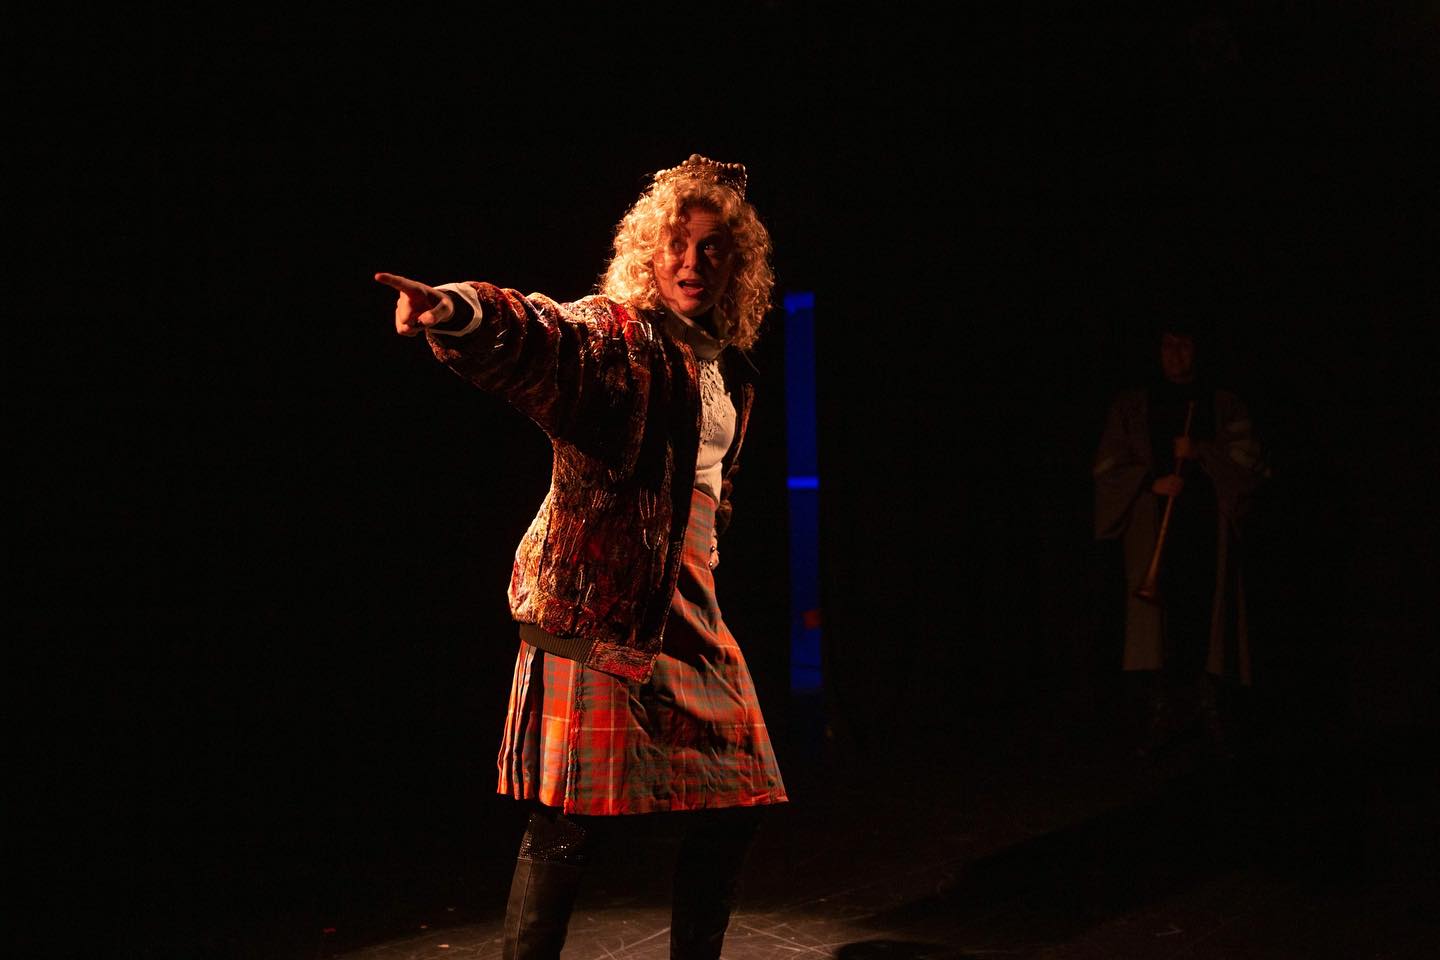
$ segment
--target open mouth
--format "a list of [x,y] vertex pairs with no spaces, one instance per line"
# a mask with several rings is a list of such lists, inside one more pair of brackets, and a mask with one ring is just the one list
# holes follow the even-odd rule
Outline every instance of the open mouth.
[[699,281],[683,280],[677,284],[681,289],[692,296],[703,296],[706,290],[705,285]]

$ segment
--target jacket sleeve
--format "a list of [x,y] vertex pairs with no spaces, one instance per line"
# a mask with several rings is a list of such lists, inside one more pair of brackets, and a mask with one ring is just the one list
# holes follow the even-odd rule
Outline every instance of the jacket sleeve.
[[714,533],[717,537],[727,531],[733,516],[733,507],[731,499],[734,488],[734,479],[740,469],[740,455],[748,429],[749,419],[753,409],[755,393],[753,385],[747,382],[741,387],[737,409],[736,441],[723,460],[723,468],[719,501],[716,508]]
[[1270,471],[1264,460],[1261,446],[1255,435],[1249,414],[1243,403],[1231,393],[1221,393],[1217,399],[1218,424],[1215,439],[1198,444],[1198,460],[1215,487],[1218,504],[1222,512],[1232,521],[1240,521],[1248,511],[1253,494],[1269,475]]
[[486,283],[470,282],[442,286],[456,307],[456,316],[443,328],[429,331],[426,336],[436,358],[473,385],[502,397],[541,426],[553,438],[567,435],[584,405],[588,382],[593,385],[596,364],[606,351],[604,331],[574,309],[538,293],[527,296]]
[[1092,468],[1095,487],[1094,514],[1094,530],[1096,539],[1113,539],[1121,536],[1129,524],[1134,505],[1150,478],[1151,468],[1136,452],[1136,444],[1129,434],[1122,398],[1111,404]]
[[733,505],[731,501],[731,496],[734,486],[734,476],[739,472],[739,466],[737,462],[729,468],[722,480],[720,498],[715,511],[715,520],[713,532],[716,537],[725,533],[729,526],[733,516]]

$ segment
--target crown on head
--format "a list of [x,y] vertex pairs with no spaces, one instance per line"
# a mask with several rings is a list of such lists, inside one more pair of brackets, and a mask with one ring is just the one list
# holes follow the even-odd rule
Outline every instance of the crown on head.
[[657,171],[653,176],[653,183],[659,183],[681,179],[692,179],[715,182],[730,188],[743,200],[745,196],[747,177],[745,165],[738,163],[721,163],[693,153],[685,162],[677,166]]

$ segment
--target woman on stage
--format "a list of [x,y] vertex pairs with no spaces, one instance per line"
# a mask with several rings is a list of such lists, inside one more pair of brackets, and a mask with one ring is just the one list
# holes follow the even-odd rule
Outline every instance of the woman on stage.
[[754,344],[773,289],[768,233],[745,197],[746,169],[693,154],[684,164],[660,171],[616,228],[613,257],[596,294],[569,304],[473,281],[433,287],[384,272],[375,278],[396,290],[395,330],[403,336],[425,335],[437,359],[477,386],[502,396],[546,431],[555,449],[551,488],[518,548],[508,596],[521,638],[499,758],[499,792],[534,805],[507,903],[504,958],[558,958],[583,866],[597,830],[617,815],[668,812],[688,821],[674,877],[671,958],[717,958],[735,901],[736,880],[762,808],[787,799],[744,657],[720,615],[712,571],[719,562],[718,539],[730,518],[729,495],[753,396],[745,350]]

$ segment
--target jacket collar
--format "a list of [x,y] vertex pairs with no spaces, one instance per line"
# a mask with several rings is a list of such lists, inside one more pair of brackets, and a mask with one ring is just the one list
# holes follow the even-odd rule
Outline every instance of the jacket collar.
[[661,321],[666,333],[674,340],[690,347],[699,361],[709,361],[720,355],[727,343],[715,337],[698,323],[682,316],[662,305],[659,309]]
[[655,322],[671,340],[688,346],[699,361],[706,361],[719,356],[728,376],[733,375],[742,382],[749,382],[759,377],[759,371],[747,353],[725,340],[719,340],[698,324],[673,312],[662,304],[655,309]]

